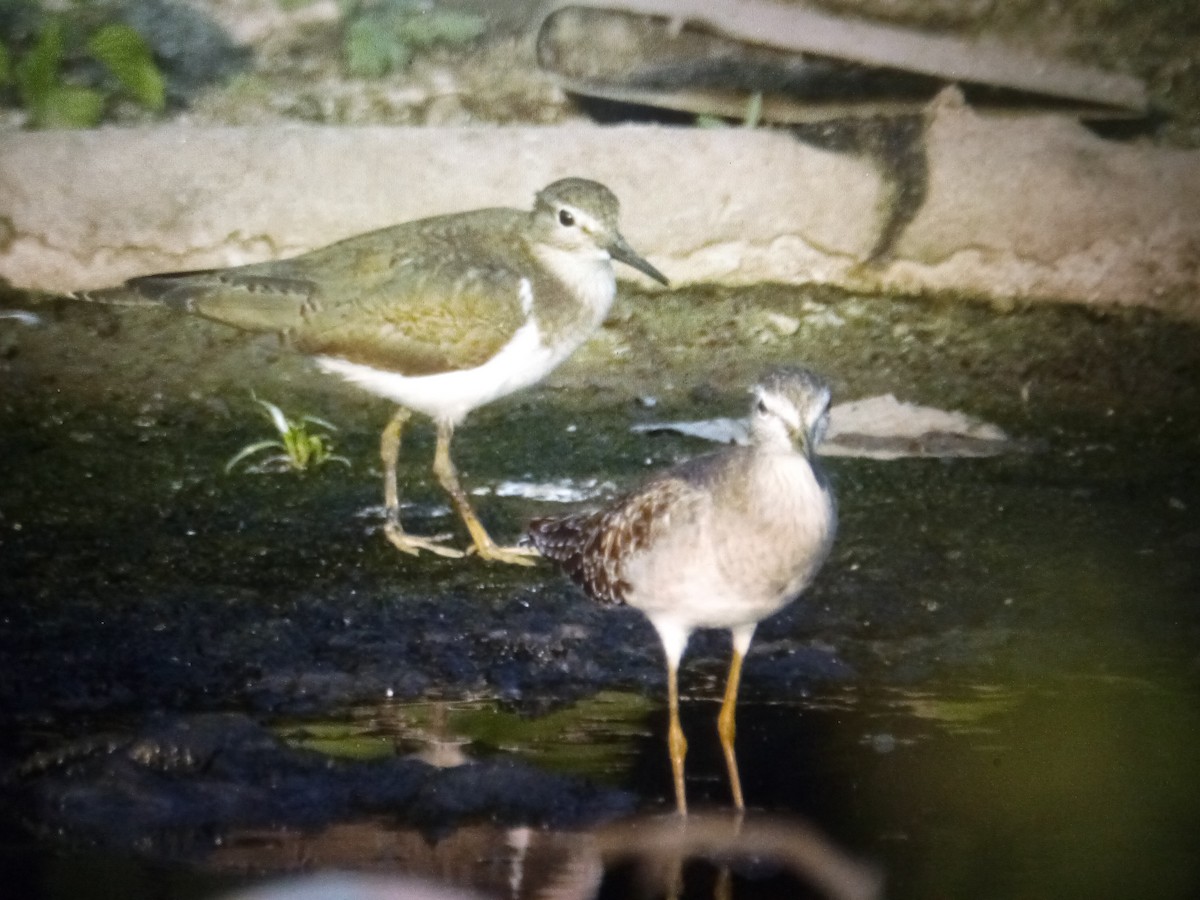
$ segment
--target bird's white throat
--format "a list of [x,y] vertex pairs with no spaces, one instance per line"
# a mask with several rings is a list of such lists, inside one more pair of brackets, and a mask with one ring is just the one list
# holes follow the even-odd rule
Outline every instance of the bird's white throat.
[[591,312],[591,326],[598,326],[607,314],[615,297],[616,285],[611,256],[603,248],[567,250],[545,244],[536,244],[533,249],[540,262],[562,282],[575,300]]

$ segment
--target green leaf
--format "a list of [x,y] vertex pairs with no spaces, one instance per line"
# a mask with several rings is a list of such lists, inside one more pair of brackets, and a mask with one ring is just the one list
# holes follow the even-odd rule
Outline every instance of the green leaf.
[[142,36],[130,26],[119,24],[110,24],[99,29],[87,42],[87,50],[109,70],[121,85],[139,104],[153,111],[161,111],[165,105],[165,85],[164,80],[154,60],[151,48]]
[[390,30],[375,20],[367,18],[355,21],[347,28],[344,43],[344,51],[347,70],[351,76],[369,78],[380,77],[391,71],[405,68],[410,61],[411,53],[408,47],[397,39]]
[[303,422],[313,424],[331,431],[338,431],[337,426],[322,418],[304,413],[301,418]]
[[285,450],[283,443],[275,440],[265,440],[245,446],[226,463],[225,470],[226,474],[230,473],[241,461],[264,450],[269,449]]
[[53,87],[43,99],[40,105],[34,108],[34,124],[39,127],[62,128],[87,128],[95,126],[102,118],[105,107],[105,99],[101,93],[89,88],[72,85],[61,84]]
[[405,42],[413,47],[424,48],[438,43],[449,44],[464,44],[474,40],[483,34],[486,29],[485,21],[482,16],[472,14],[443,10],[431,9],[422,13],[406,17],[398,29],[398,35]]
[[292,424],[279,406],[266,400],[260,399],[251,390],[251,396],[253,400],[263,408],[278,434],[282,437],[286,437],[288,433],[292,431]]
[[0,44],[0,87],[7,85],[12,79],[12,68],[8,50],[4,45]]
[[763,93],[759,91],[753,93],[747,102],[747,106],[743,122],[743,126],[750,129],[757,128],[760,124],[762,115],[763,97]]
[[48,96],[59,84],[59,70],[65,55],[65,37],[63,23],[58,20],[51,20],[40,30],[36,44],[18,63],[15,70],[17,84],[23,105],[36,114],[44,105]]

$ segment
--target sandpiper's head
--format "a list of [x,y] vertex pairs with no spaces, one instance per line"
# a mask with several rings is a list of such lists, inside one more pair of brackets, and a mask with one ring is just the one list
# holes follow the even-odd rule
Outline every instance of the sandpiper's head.
[[798,367],[781,366],[767,370],[751,390],[754,399],[751,411],[750,426],[752,443],[757,446],[783,449],[794,447],[811,458],[827,427],[831,394],[828,384],[814,372]]
[[666,277],[628,245],[618,230],[619,200],[606,186],[594,181],[573,177],[555,181],[537,194],[532,215],[536,241],[570,252],[601,251],[612,258],[625,263],[663,284],[668,284]]

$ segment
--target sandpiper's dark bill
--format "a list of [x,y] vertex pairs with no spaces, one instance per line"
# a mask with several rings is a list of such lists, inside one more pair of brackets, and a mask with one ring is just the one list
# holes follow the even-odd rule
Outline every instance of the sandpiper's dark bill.
[[139,277],[118,288],[81,295],[83,299],[120,304],[161,304],[253,332],[277,332],[300,351],[314,356],[319,366],[398,404],[380,440],[385,470],[385,534],[394,546],[410,555],[423,551],[459,558],[465,552],[445,545],[450,535],[416,536],[402,529],[396,471],[402,430],[414,410],[434,419],[437,429],[434,471],[472,537],[472,552],[488,560],[530,565],[531,548],[497,546],[476,516],[450,457],[453,429],[475,408],[538,382],[574,352],[603,321],[617,291],[611,259],[622,261],[666,284],[665,276],[630,248],[618,231],[619,201],[604,184],[581,178],[564,178],[538,192],[532,210],[487,209],[423,219],[353,237],[294,258],[218,270]]

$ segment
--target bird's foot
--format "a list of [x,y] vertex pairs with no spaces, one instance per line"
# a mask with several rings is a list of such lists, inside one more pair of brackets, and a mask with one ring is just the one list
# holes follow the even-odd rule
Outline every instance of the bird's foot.
[[485,560],[523,566],[533,566],[540,554],[533,546],[520,546],[502,547],[489,540],[485,543],[477,543],[468,549],[468,553],[473,553]]
[[404,531],[397,522],[389,521],[385,524],[384,531],[385,535],[391,544],[399,550],[405,553],[416,556],[423,550],[448,558],[463,558],[467,553],[455,548],[443,546],[441,542],[448,540],[453,536],[449,533],[425,537],[412,535]]

